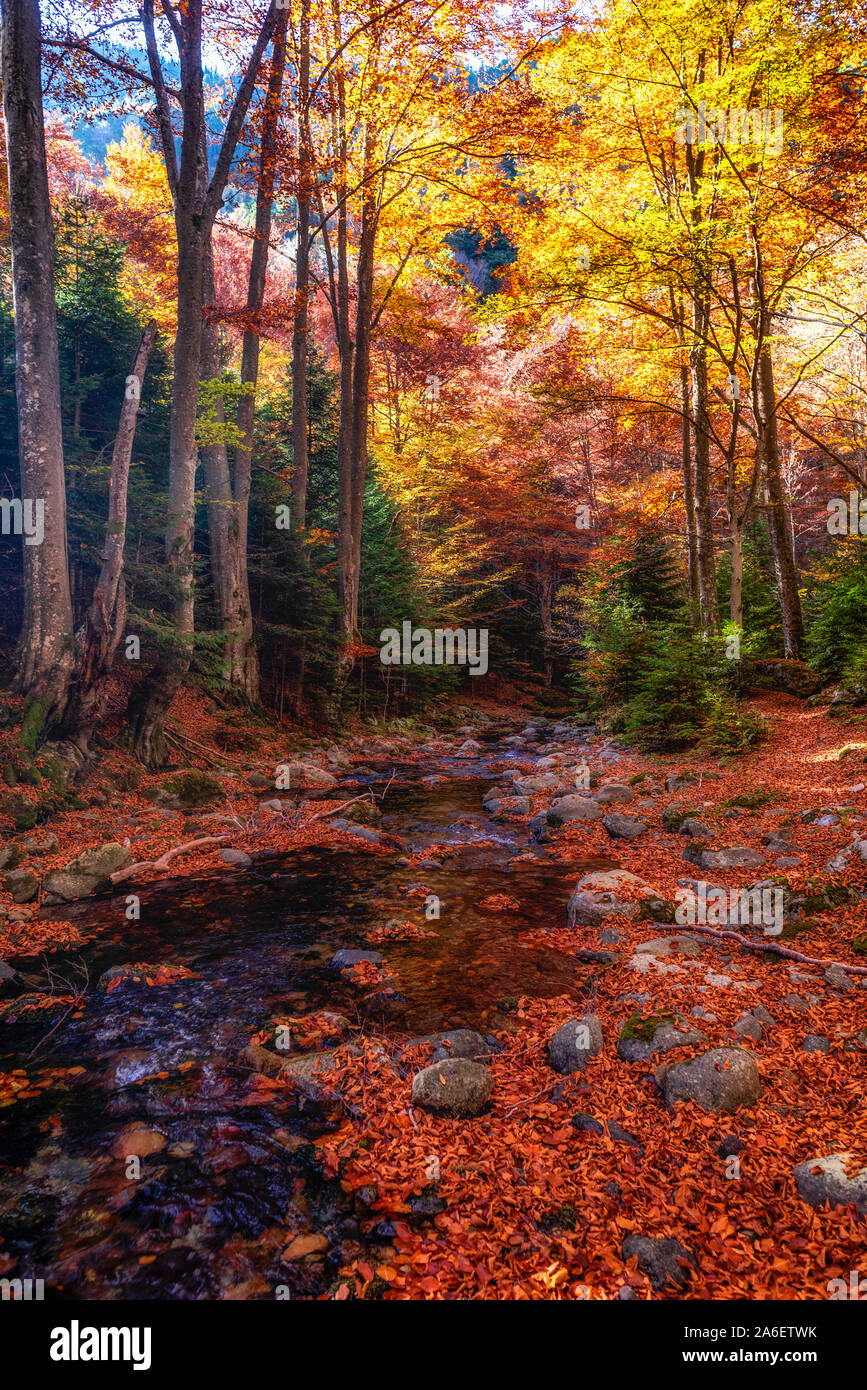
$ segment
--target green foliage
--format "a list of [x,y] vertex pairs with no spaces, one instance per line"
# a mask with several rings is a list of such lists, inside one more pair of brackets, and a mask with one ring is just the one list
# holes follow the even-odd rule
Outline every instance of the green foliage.
[[867,538],[837,538],[833,548],[812,566],[805,605],[809,623],[808,647],[810,664],[828,679],[837,679],[845,686],[867,685],[867,629],[864,622],[867,609]]

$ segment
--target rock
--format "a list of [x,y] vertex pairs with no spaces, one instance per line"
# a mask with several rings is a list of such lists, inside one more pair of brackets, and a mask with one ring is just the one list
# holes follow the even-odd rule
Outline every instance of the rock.
[[825,970],[824,975],[826,982],[836,989],[843,991],[851,991],[854,987],[853,982],[849,976],[841,966],[835,964],[830,966]]
[[54,901],[71,901],[92,895],[111,886],[110,875],[129,865],[133,861],[130,850],[114,842],[85,849],[63,869],[50,872],[43,881],[43,891]]
[[763,1031],[760,1021],[751,1014],[746,1012],[734,1025],[733,1032],[740,1038],[748,1037],[755,1041],[762,1041]]
[[642,908],[642,899],[658,899],[658,894],[645,880],[623,869],[588,873],[580,879],[569,901],[567,915],[569,927],[582,926],[599,927],[606,916],[617,914],[633,917],[638,916]]
[[605,927],[599,933],[599,940],[601,945],[606,946],[615,946],[623,944],[627,939],[625,934],[614,928]]
[[601,819],[603,815],[601,807],[594,799],[578,795],[566,795],[553,801],[547,813],[547,819],[549,824],[556,826],[577,821],[593,821]]
[[310,762],[294,760],[280,765],[279,788],[283,790],[306,788],[330,789],[337,785],[337,779],[334,775]]
[[652,1237],[630,1235],[623,1240],[622,1253],[624,1260],[637,1259],[639,1270],[647,1276],[655,1290],[662,1290],[669,1280],[681,1289],[686,1287],[690,1276],[685,1264],[696,1268],[695,1253],[672,1238]]
[[596,1134],[604,1134],[604,1128],[600,1121],[582,1112],[572,1116],[571,1122],[577,1131]]
[[561,788],[562,776],[549,773],[545,774],[514,778],[512,784],[515,790],[519,795],[528,796],[541,792]]
[[549,1061],[554,1070],[562,1074],[585,1070],[590,1058],[601,1051],[603,1040],[601,1022],[594,1014],[584,1014],[581,1018],[568,1020],[553,1035],[549,1044]]
[[642,1025],[625,1026],[618,1040],[616,1050],[619,1058],[626,1062],[647,1061],[656,1056],[683,1046],[696,1045],[707,1041],[706,1036],[696,1029],[688,1027],[680,1029],[669,1019],[661,1016],[647,1021],[648,1026],[640,1030],[648,1036],[637,1035],[636,1028]]
[[666,792],[672,793],[697,783],[698,779],[696,774],[689,772],[674,774],[667,774],[665,781]]
[[411,1039],[406,1047],[412,1047],[424,1042],[433,1045],[432,1062],[436,1063],[451,1058],[457,1058],[481,1061],[493,1055],[492,1049],[482,1035],[471,1029],[455,1029]]
[[166,809],[181,810],[199,809],[224,798],[224,789],[220,782],[208,773],[196,770],[182,773],[166,782],[159,788],[153,791],[147,790],[144,795]]
[[3,876],[3,888],[10,893],[14,902],[19,903],[27,903],[36,897],[39,889],[39,881],[37,877],[32,871],[25,869],[14,869]]
[[618,813],[613,813],[603,817],[602,824],[611,838],[624,838],[629,839],[636,838],[647,830],[647,825],[641,821]]
[[712,838],[714,833],[713,829],[700,820],[693,816],[687,816],[680,824],[678,828],[678,833],[684,834],[692,838]]
[[48,833],[42,841],[38,836],[28,836],[24,842],[24,849],[28,855],[36,857],[55,853],[59,848],[59,842],[56,835]]
[[702,947],[701,943],[691,936],[678,934],[674,934],[661,938],[653,938],[638,944],[635,948],[635,954],[647,954],[669,956],[675,950],[682,954],[693,957],[700,956]]
[[611,783],[601,785],[594,793],[594,799],[601,804],[608,804],[618,802],[629,802],[636,799],[636,793],[634,789],[627,785]]
[[608,1120],[607,1124],[609,1133],[614,1140],[638,1149],[643,1156],[645,1147],[639,1139],[629,1131],[625,1129],[615,1120]]
[[724,1136],[717,1148],[717,1152],[718,1156],[724,1159],[736,1156],[745,1149],[745,1143],[736,1135],[728,1135]]
[[378,966],[382,964],[382,954],[374,950],[356,949],[341,949],[335,953],[330,963],[331,968],[338,971],[342,971],[362,962],[368,961]]
[[220,856],[224,863],[241,867],[249,867],[254,863],[250,855],[240,850],[229,848],[224,848],[220,850]]
[[757,1065],[749,1053],[739,1048],[718,1048],[687,1061],[664,1065],[657,1069],[656,1079],[662,1090],[666,1103],[671,1108],[678,1100],[693,1100],[705,1111],[731,1113],[741,1107],[755,1103],[764,1092]]
[[715,850],[704,849],[699,845],[690,844],[683,852],[683,858],[703,869],[726,869],[743,866],[754,867],[762,865],[765,861],[765,857],[760,851],[744,846],[737,846]]
[[831,1048],[831,1043],[830,1039],[821,1035],[812,1034],[808,1034],[804,1039],[801,1046],[802,1051],[809,1053],[829,1053]]
[[259,811],[272,811],[278,813],[282,811],[282,801],[278,798],[274,798],[265,800],[259,802]]
[[266,776],[258,771],[253,771],[248,778],[248,784],[253,788],[259,790],[269,788],[273,788],[275,784],[275,778]]
[[472,738],[467,738],[460,746],[457,750],[457,755],[462,756],[470,757],[482,752],[482,745]]
[[10,843],[5,844],[0,844],[0,871],[1,871],[17,864],[22,859],[22,852],[20,847]]
[[485,803],[489,812],[492,816],[514,815],[528,815],[532,807],[528,796],[504,796],[503,798]]
[[833,1206],[853,1205],[861,1215],[867,1215],[867,1167],[862,1168],[851,1177],[847,1176],[846,1168],[851,1167],[852,1154],[844,1152],[810,1159],[796,1166],[793,1171],[799,1195],[810,1205],[816,1208],[829,1204]]
[[478,1115],[486,1104],[493,1089],[491,1074],[486,1066],[468,1059],[456,1058],[430,1065],[415,1075],[412,1085],[412,1103],[433,1113],[460,1118]]
[[794,659],[780,658],[748,659],[741,663],[742,673],[749,687],[764,690],[778,690],[804,699],[818,693],[823,683],[822,678],[802,662]]

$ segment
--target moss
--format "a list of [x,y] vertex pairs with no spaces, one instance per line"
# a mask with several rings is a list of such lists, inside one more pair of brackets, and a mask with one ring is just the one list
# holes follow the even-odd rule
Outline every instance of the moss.
[[19,731],[19,743],[24,750],[32,754],[40,742],[43,736],[49,705],[46,699],[33,699],[27,707]]
[[375,1276],[370,1282],[364,1292],[364,1300],[379,1300],[390,1287],[387,1281],[379,1276]]
[[567,1203],[551,1210],[540,1216],[538,1223],[542,1230],[549,1233],[556,1229],[576,1230],[580,1219],[578,1211],[572,1205]]
[[645,1018],[637,1011],[625,1022],[619,1036],[619,1041],[637,1040],[643,1042],[651,1042],[658,1028],[666,1023],[676,1025],[676,1016],[670,1012],[663,1012],[651,1015]]
[[751,792],[745,792],[722,803],[725,808],[742,808],[752,810],[756,810],[775,801],[783,799],[782,794],[773,790],[765,788],[759,788]]
[[848,885],[839,883],[827,883],[820,886],[811,881],[808,885],[810,891],[799,900],[800,909],[808,915],[829,911],[841,906],[859,902],[860,898],[857,892]]
[[854,952],[858,954],[867,955],[867,934],[862,934],[853,938],[851,945]]
[[164,783],[162,788],[186,807],[197,807],[205,805],[223,797],[223,789],[220,783],[207,773],[192,769]]
[[31,829],[35,826],[39,812],[39,804],[31,801],[21,792],[13,791],[5,796],[0,804],[3,814],[11,819],[16,832],[26,831]]
[[14,767],[10,762],[3,766],[2,773],[3,780],[8,787],[13,788],[18,784],[18,778],[17,773]]
[[636,774],[629,779],[628,784],[630,786],[638,786],[646,779],[648,774],[646,772],[642,772]]
[[637,920],[642,921],[650,920],[659,923],[670,923],[674,922],[675,907],[673,903],[661,899],[652,898],[641,900]]

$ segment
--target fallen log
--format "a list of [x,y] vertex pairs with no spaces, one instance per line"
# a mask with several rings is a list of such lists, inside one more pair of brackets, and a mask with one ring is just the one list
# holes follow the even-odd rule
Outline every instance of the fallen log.
[[685,926],[674,924],[654,924],[664,930],[670,930],[685,934],[696,932],[718,938],[734,940],[745,949],[762,954],[768,952],[825,970],[835,966],[848,974],[867,975],[867,967],[844,964],[838,961],[823,961],[806,955],[773,942],[755,942],[732,930],[723,930],[695,924]]

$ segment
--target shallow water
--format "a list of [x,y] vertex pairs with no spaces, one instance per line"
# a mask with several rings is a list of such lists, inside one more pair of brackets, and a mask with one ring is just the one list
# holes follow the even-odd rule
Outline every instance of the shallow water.
[[[488,757],[471,764],[383,765],[362,782],[388,786],[381,828],[406,842],[406,854],[435,845],[460,845],[436,867],[396,868],[395,857],[318,849],[199,879],[177,880],[141,892],[141,921],[126,921],[123,893],[70,908],[63,913],[88,929],[83,948],[50,959],[56,980],[89,981],[81,1017],[59,1011],[0,1025],[0,1072],[53,1070],[41,1095],[0,1108],[0,1261],[7,1276],[45,1280],[47,1298],[273,1298],[279,1286],[291,1297],[314,1297],[324,1289],[359,1237],[357,1222],[338,1185],[320,1181],[309,1140],[336,1122],[308,1099],[281,1092],[259,1105],[245,1105],[250,1072],[237,1058],[253,1033],[275,1018],[331,1008],[368,1033],[409,1035],[465,1025],[487,1031],[511,1026],[509,1010],[517,996],[581,995],[583,970],[561,953],[521,945],[522,931],[564,923],[566,902],[577,875],[598,863],[553,864],[524,826],[495,824],[483,811],[481,794],[491,783]],[[397,993],[360,991],[328,968],[340,947],[369,947],[364,934],[392,917],[411,918],[437,934],[426,940],[379,945]],[[154,987],[126,980],[107,994],[94,988],[103,970],[134,961],[187,967],[196,977]],[[161,1131],[167,1146],[142,1160],[140,1177],[129,1177],[118,1134],[133,1123]],[[322,1233],[330,1244],[324,1261],[280,1263],[281,1250],[295,1234]],[[425,921],[423,900],[404,891],[419,882],[442,901],[440,920]],[[493,912],[479,906],[493,892],[518,899],[520,911]],[[448,779],[433,788],[419,783],[431,771]],[[41,963],[18,960],[13,965],[33,976]],[[530,851],[533,862],[511,862]],[[57,1077],[53,1069],[80,1069]]]

